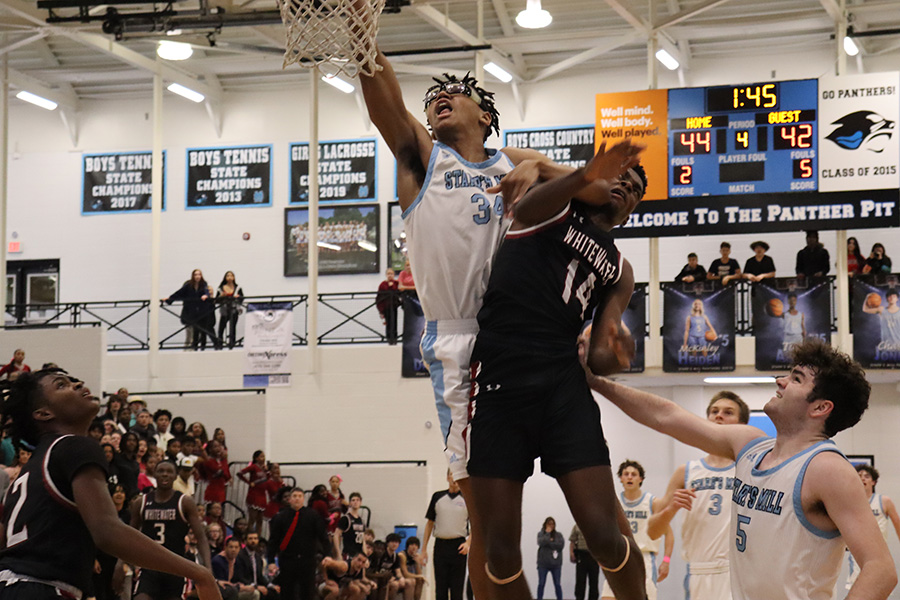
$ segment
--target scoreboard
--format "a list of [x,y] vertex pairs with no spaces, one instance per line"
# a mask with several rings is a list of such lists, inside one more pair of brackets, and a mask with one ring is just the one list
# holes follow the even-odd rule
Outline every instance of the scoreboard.
[[796,80],[703,88],[673,89],[669,91],[668,118],[670,170],[669,198],[696,196],[811,191],[817,190],[817,80]]

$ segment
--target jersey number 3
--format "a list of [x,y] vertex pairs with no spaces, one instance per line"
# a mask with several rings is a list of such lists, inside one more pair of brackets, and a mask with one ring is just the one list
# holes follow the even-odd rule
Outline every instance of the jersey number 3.
[[[585,313],[589,303],[594,285],[596,281],[596,274],[590,273],[586,279],[574,291],[575,298],[581,303],[581,318],[584,319]],[[573,289],[576,275],[579,263],[578,259],[572,259],[568,266],[562,295],[563,303],[568,304],[573,294]]]

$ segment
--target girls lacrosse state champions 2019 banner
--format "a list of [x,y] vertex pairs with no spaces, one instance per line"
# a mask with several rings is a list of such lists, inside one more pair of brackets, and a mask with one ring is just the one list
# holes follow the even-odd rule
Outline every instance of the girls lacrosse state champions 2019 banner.
[[713,371],[733,371],[735,366],[734,334],[735,295],[733,287],[720,288],[713,282],[699,283],[663,283],[664,301],[663,346],[663,371],[670,372]]
[[900,368],[900,303],[897,298],[900,293],[900,275],[890,275],[864,276],[854,277],[852,291],[852,312],[851,321],[854,338],[853,345],[854,358],[866,369],[893,369]]
[[832,320],[831,288],[828,280],[824,278],[799,279],[795,278],[779,278],[769,280],[755,285],[752,303],[756,352],[755,363],[756,370],[788,370],[791,363],[791,350],[794,345],[814,336],[826,341],[830,340]]

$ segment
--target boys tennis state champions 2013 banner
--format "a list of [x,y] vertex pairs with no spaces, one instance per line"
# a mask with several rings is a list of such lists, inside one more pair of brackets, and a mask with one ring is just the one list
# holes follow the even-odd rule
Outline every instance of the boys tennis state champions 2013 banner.
[[756,370],[788,370],[791,362],[791,350],[794,345],[814,336],[826,341],[830,340],[832,323],[831,290],[829,280],[822,278],[805,279],[789,278],[776,278],[755,285],[752,299],[753,319],[756,352],[755,365]]
[[186,208],[192,209],[258,206],[271,206],[272,145],[249,146],[187,149],[187,160]]
[[733,287],[720,288],[712,282],[699,283],[663,283],[664,312],[663,327],[663,371],[670,372],[713,371],[733,371],[735,367],[734,337],[735,333],[735,293]]

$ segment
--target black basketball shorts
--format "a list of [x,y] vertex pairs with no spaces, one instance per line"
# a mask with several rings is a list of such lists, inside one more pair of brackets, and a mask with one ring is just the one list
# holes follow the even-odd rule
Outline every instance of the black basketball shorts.
[[145,569],[141,569],[138,576],[138,580],[135,586],[135,596],[143,593],[156,600],[180,599],[184,596],[186,581],[184,578],[169,574]]
[[551,358],[540,354],[476,343],[472,366],[472,392],[467,440],[469,446],[468,471],[471,476],[508,479],[524,482],[534,472],[534,459],[541,458],[541,471],[555,478],[580,469],[595,466],[610,466],[610,456],[602,430],[599,407],[591,394],[584,372],[573,351],[570,356]]

